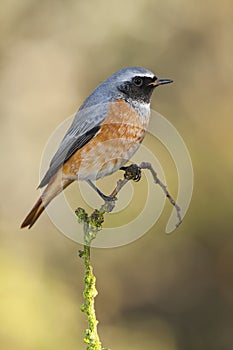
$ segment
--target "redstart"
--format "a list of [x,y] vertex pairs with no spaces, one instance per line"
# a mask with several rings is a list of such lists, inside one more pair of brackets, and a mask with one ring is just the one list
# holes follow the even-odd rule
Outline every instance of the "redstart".
[[152,94],[155,88],[160,85],[171,83],[171,79],[159,79],[150,71],[146,69],[138,67],[130,67],[121,70],[115,73],[99,85],[85,101],[75,115],[71,125],[60,144],[57,151],[51,160],[49,168],[43,178],[38,187],[42,188],[46,186],[41,196],[23,222],[21,228],[26,227],[31,228],[35,222],[47,206],[58,194],[75,180],[82,180],[87,181],[104,200],[111,200],[111,198],[105,195],[96,187],[92,181],[102,178],[115,172],[125,165],[131,158],[139,147],[144,137],[148,126],[150,115],[150,103]]

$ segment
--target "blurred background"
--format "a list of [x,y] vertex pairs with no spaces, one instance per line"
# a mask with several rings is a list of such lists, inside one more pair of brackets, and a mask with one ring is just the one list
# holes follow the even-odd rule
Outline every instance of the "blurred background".
[[[113,349],[206,350],[233,349],[233,235],[232,212],[232,177],[233,173],[232,150],[233,104],[232,100],[233,52],[233,2],[226,0],[220,2],[172,0],[158,1],[86,1],[70,0],[64,1],[2,0],[0,15],[0,138],[2,165],[1,169],[0,246],[0,348],[9,350],[46,349],[85,349],[82,340],[87,321],[79,309],[82,302],[83,280],[83,263],[77,256],[78,245],[61,234],[44,214],[32,230],[19,230],[20,223],[37,198],[38,168],[45,143],[57,125],[76,110],[96,85],[115,71],[127,66],[136,65],[146,67],[162,77],[174,79],[176,84],[156,90],[151,106],[165,116],[178,130],[186,142],[193,162],[195,178],[194,192],[190,208],[180,228],[171,235],[163,233],[172,208],[168,204],[156,225],[144,236],[132,244],[113,249],[93,249],[92,256],[99,293],[96,304],[101,339],[104,346]],[[166,169],[171,169],[162,147],[156,142],[153,150]],[[176,193],[175,168],[165,173],[171,192]],[[140,192],[140,182],[136,187]]]

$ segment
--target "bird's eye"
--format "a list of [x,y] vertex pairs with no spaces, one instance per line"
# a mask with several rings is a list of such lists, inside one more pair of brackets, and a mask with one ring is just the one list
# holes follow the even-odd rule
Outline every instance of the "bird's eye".
[[134,85],[138,87],[142,86],[143,82],[143,79],[140,77],[135,77],[133,80]]

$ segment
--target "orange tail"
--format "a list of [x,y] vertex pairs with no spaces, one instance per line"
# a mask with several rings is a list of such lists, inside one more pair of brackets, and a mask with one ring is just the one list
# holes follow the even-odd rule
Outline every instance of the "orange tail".
[[69,180],[64,180],[63,178],[61,182],[61,178],[57,173],[50,181],[46,188],[45,189],[42,195],[38,200],[21,225],[21,228],[27,227],[30,229],[32,226],[37,220],[47,206],[52,200],[55,197],[73,181]]
[[42,198],[40,197],[34,206],[25,219],[21,225],[21,229],[22,228],[26,227],[31,228],[32,226],[39,217],[44,210],[45,208],[42,203]]

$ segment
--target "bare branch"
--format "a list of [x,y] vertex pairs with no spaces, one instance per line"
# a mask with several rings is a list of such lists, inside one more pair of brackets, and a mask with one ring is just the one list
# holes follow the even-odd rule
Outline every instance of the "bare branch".
[[100,211],[101,212],[105,213],[105,212],[109,213],[114,209],[116,200],[117,200],[117,196],[123,187],[127,184],[129,180],[139,181],[141,177],[141,169],[146,169],[150,171],[152,175],[154,182],[159,185],[170,202],[175,208],[177,213],[178,223],[177,221],[176,228],[180,225],[182,221],[180,212],[181,210],[180,208],[168,191],[166,186],[158,177],[156,172],[153,168],[150,162],[143,162],[139,165],[133,164],[129,166],[125,167],[122,167],[121,170],[125,171],[124,178],[125,179],[122,179],[118,180],[117,184],[110,196],[113,199],[109,201],[105,201],[105,203],[101,206]]
[[166,184],[165,186],[159,178],[158,178],[157,174],[153,168],[150,162],[143,162],[139,165],[141,169],[148,169],[151,173],[155,183],[159,185],[162,189],[166,196],[169,200],[171,204],[175,207],[177,214],[178,221],[176,225],[174,226],[178,227],[182,222],[181,214],[180,213],[181,209],[180,208],[170,194],[167,189]]

